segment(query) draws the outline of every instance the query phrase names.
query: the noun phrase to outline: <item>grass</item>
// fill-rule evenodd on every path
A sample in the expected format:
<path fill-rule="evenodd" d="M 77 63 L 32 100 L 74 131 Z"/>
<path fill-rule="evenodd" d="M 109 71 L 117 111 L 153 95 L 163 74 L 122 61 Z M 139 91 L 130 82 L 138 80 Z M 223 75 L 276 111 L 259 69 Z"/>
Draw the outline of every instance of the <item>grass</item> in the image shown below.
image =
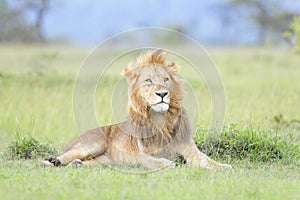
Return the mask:
<path fill-rule="evenodd" d="M 49 144 L 42 144 L 34 138 L 32 137 L 26 137 L 24 138 L 16 139 L 15 141 L 11 142 L 11 143 L 7 148 L 3 155 L 4 160 L 31 159 L 41 159 L 49 157 L 53 157 L 58 156 L 58 151 Z"/>
<path fill-rule="evenodd" d="M 204 139 L 199 139 L 199 136 L 207 135 L 204 133 L 197 133 L 196 143 L 198 147 L 201 151 L 214 158 L 220 160 L 224 160 L 228 162 L 238 160 L 248 160 L 252 162 L 276 162 L 281 161 L 285 163 L 295 163 L 299 164 L 300 158 L 300 150 L 299 145 L 295 142 L 296 138 L 294 134 L 290 133 L 284 136 L 280 135 L 276 135 L 270 134 L 271 132 L 264 129 L 257 129 L 253 128 L 249 125 L 242 128 L 236 124 L 232 124 L 229 126 L 224 128 L 222 133 L 216 135 L 212 134 L 209 135 Z"/>
<path fill-rule="evenodd" d="M 200 199 L 297 199 L 300 181 L 296 166 L 276 165 L 268 165 L 260 166 L 249 162 L 236 164 L 236 171 L 228 171 L 224 172 L 216 171 L 209 172 L 204 170 L 183 167 L 170 170 L 165 170 L 154 173 L 146 174 L 126 174 L 107 168 L 100 167 L 68 168 L 40 168 L 37 161 L 20 162 L 16 161 L 12 162 L 7 162 L 1 165 L 0 175 L 1 179 L 0 185 L 2 199 L 19 199 L 21 194 L 22 199 L 100 199 Z"/>
<path fill-rule="evenodd" d="M 196 140 L 199 147 L 208 154 L 219 161 L 228 162 L 234 166 L 234 171 L 209 171 L 182 166 L 171 170 L 167 169 L 155 173 L 143 174 L 126 174 L 103 166 L 75 168 L 40 168 L 40 159 L 20 160 L 8 160 L 0 155 L 0 199 L 96 199 L 218 199 L 297 199 L 300 182 L 299 172 L 300 114 L 299 110 L 300 94 L 299 69 L 300 57 L 284 50 L 272 49 L 246 48 L 213 48 L 208 50 L 221 73 L 226 93 L 226 111 L 225 128 L 220 136 L 216 137 L 207 130 L 212 111 L 209 92 L 200 77 L 194 75 L 181 59 L 175 61 L 183 65 L 181 74 L 188 80 L 199 103 L 199 113 L 191 113 L 200 116 L 194 123 Z M 88 50 L 70 47 L 28 46 L 0 46 L 0 114 L 0 152 L 4 152 L 9 146 L 38 147 L 51 141 L 54 148 L 60 151 L 67 142 L 78 135 L 72 112 L 72 96 L 76 73 Z M 100 125 L 117 122 L 111 107 L 110 97 L 116 82 L 124 80 L 118 74 L 123 65 L 121 61 L 108 71 L 96 93 L 96 114 Z M 197 56 L 190 48 L 185 50 Z M 95 60 L 95 64 L 105 64 Z M 120 102 L 122 107 L 125 102 Z M 22 135 L 19 139 L 16 135 Z"/>

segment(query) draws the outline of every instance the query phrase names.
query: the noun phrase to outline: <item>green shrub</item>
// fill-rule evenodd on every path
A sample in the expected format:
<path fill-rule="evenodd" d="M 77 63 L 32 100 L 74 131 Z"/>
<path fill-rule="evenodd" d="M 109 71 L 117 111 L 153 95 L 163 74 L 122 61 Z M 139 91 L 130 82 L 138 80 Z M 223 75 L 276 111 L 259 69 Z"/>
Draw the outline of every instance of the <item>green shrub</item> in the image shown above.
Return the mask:
<path fill-rule="evenodd" d="M 57 155 L 58 151 L 49 144 L 42 144 L 32 137 L 23 137 L 25 138 L 21 138 L 17 139 L 10 144 L 6 149 L 3 157 L 7 159 L 32 159 L 43 158 Z"/>
<path fill-rule="evenodd" d="M 299 146 L 294 141 L 294 135 L 288 134 L 285 136 L 280 136 L 272 133 L 263 129 L 253 129 L 250 125 L 244 128 L 240 128 L 236 125 L 231 125 L 223 129 L 222 133 L 218 135 L 214 134 L 209 134 L 203 129 L 199 129 L 197 134 L 196 143 L 198 147 L 201 151 L 205 153 L 209 156 L 215 159 L 220 159 L 229 161 L 232 160 L 242 160 L 246 159 L 252 161 L 264 162 L 283 161 L 287 163 L 294 161 L 299 161 L 300 157 L 300 150 Z"/>

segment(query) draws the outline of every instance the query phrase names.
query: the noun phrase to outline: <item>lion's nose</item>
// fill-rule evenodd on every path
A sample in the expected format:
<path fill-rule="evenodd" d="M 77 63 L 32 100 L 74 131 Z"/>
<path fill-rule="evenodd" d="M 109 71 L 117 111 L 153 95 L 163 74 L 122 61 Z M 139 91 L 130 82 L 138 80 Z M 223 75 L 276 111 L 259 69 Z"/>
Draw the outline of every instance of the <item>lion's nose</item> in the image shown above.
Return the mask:
<path fill-rule="evenodd" d="M 156 92 L 155 94 L 161 97 L 162 98 L 164 98 L 167 94 L 168 96 L 168 92 Z"/>

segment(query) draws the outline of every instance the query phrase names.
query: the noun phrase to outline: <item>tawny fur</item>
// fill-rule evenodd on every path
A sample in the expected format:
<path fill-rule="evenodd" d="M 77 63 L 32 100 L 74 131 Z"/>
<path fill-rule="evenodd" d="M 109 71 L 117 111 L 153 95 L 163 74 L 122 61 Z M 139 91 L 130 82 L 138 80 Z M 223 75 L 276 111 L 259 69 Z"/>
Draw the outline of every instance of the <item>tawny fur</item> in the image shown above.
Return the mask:
<path fill-rule="evenodd" d="M 87 131 L 69 143 L 62 154 L 56 158 L 46 159 L 43 163 L 59 165 L 72 165 L 76 166 L 97 164 L 101 163 L 106 164 L 139 163 L 149 168 L 157 169 L 169 166 L 174 166 L 174 161 L 179 153 L 184 156 L 188 165 L 198 166 L 205 168 L 231 168 L 231 166 L 226 164 L 221 164 L 211 159 L 199 151 L 192 138 L 192 132 L 190 123 L 185 110 L 182 105 L 183 93 L 180 81 L 175 77 L 180 68 L 174 63 L 167 63 L 165 59 L 167 54 L 161 50 L 149 51 L 139 57 L 136 61 L 132 62 L 123 70 L 122 74 L 127 80 L 129 85 L 128 100 L 128 119 L 124 122 Z M 166 101 L 165 105 L 168 109 L 157 113 L 154 108 L 158 103 L 154 102 L 157 98 L 161 98 L 161 101 Z M 165 97 L 158 97 L 157 95 L 165 92 Z M 163 107 L 158 107 L 161 109 L 167 109 Z"/>

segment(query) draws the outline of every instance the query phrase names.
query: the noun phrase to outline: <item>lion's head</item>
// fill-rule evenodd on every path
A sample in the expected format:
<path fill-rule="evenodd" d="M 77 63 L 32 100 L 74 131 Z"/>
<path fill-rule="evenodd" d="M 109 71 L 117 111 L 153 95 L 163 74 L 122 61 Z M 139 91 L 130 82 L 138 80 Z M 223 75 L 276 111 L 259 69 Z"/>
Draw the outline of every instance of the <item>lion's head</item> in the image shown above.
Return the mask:
<path fill-rule="evenodd" d="M 180 84 L 176 77 L 179 70 L 178 66 L 173 63 L 168 63 L 165 61 L 166 53 L 161 50 L 157 50 L 155 51 L 149 51 L 139 57 L 136 61 L 131 63 L 124 69 L 122 73 L 127 79 L 129 86 L 129 105 L 128 107 L 130 116 L 133 114 L 142 116 L 144 118 L 149 118 L 149 113 L 154 112 L 164 114 L 173 114 L 177 113 L 181 106 L 182 96 L 182 92 Z"/>

